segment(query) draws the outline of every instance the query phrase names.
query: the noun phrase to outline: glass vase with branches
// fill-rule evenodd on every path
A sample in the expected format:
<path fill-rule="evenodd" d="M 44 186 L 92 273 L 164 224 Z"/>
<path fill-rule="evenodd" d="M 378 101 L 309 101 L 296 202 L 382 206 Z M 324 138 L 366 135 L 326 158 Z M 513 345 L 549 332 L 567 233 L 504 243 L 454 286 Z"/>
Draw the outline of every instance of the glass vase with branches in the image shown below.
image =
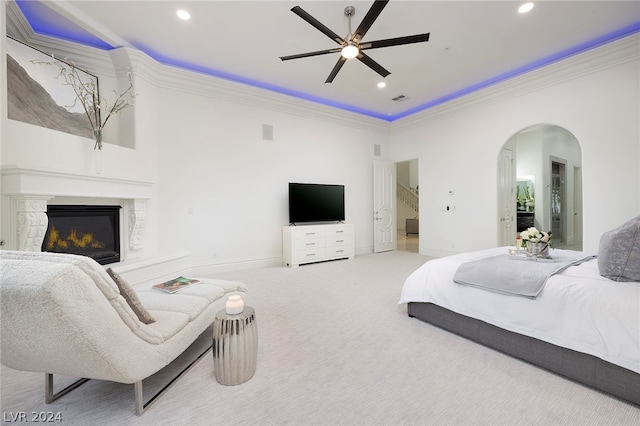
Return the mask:
<path fill-rule="evenodd" d="M 124 109 L 133 105 L 132 100 L 135 96 L 133 89 L 133 82 L 131 70 L 127 69 L 128 86 L 124 91 L 120 92 L 113 90 L 115 97 L 114 102 L 109 102 L 104 98 L 100 94 L 97 80 L 80 78 L 79 69 L 71 62 L 60 60 L 56 58 L 52 55 L 52 61 L 46 61 L 32 60 L 31 63 L 36 63 L 49 65 L 57 67 L 59 71 L 57 77 L 63 79 L 63 84 L 71 87 L 75 94 L 75 99 L 73 103 L 64 107 L 69 111 L 75 108 L 79 103 L 83 110 L 90 124 L 95 142 L 94 149 L 102 150 L 103 132 L 104 128 L 112 116 L 117 114 Z"/>

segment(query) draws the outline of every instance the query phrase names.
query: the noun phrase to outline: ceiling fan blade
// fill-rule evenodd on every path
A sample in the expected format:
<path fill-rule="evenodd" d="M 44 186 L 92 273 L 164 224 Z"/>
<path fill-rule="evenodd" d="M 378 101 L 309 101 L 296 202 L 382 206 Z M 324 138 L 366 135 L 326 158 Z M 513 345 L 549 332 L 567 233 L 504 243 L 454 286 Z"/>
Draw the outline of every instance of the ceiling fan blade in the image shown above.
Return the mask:
<path fill-rule="evenodd" d="M 391 73 L 383 67 L 364 53 L 360 52 L 360 54 L 356 58 L 373 70 L 384 78 Z"/>
<path fill-rule="evenodd" d="M 332 83 L 334 79 L 346 61 L 346 58 L 340 56 L 336 64 L 327 78 L 325 82 L 326 83 Z"/>
<path fill-rule="evenodd" d="M 416 43 L 425 42 L 429 41 L 430 32 L 429 33 L 421 34 L 394 38 L 374 41 L 362 43 L 359 46 L 360 50 L 372 49 L 379 48 L 402 45 Z"/>
<path fill-rule="evenodd" d="M 384 0 L 382 1 L 376 0 L 367 13 L 363 19 L 359 26 L 351 37 L 351 41 L 357 44 L 360 42 L 385 7 L 389 0 Z"/>
<path fill-rule="evenodd" d="M 338 48 L 329 49 L 318 51 L 304 53 L 279 57 L 283 61 L 294 59 L 309 57 L 322 55 L 327 54 L 340 52 L 342 48 L 338 46 Z"/>
<path fill-rule="evenodd" d="M 337 43 L 341 45 L 345 44 L 346 42 L 342 37 L 338 35 L 316 19 L 305 11 L 299 6 L 295 6 L 290 10 L 300 17 L 333 40 Z"/>

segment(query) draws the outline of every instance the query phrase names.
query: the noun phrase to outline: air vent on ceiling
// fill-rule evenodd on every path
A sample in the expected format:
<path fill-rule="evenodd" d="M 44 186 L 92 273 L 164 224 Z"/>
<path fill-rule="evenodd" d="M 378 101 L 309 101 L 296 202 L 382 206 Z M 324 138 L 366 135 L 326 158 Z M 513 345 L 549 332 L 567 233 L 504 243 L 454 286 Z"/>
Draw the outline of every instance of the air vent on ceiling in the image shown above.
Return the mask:
<path fill-rule="evenodd" d="M 400 102 L 404 101 L 408 99 L 405 95 L 399 95 L 391 99 L 393 100 L 391 101 Z"/>

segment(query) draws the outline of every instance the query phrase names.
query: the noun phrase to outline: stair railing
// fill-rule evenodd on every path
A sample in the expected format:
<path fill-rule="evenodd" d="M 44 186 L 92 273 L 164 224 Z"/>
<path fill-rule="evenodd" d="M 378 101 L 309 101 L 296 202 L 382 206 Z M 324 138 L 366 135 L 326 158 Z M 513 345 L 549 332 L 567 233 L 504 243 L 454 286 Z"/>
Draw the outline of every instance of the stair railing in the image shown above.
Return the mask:
<path fill-rule="evenodd" d="M 397 196 L 398 200 L 402 202 L 410 208 L 418 215 L 419 209 L 419 197 L 417 189 L 413 189 L 406 186 L 400 183 L 397 183 Z"/>

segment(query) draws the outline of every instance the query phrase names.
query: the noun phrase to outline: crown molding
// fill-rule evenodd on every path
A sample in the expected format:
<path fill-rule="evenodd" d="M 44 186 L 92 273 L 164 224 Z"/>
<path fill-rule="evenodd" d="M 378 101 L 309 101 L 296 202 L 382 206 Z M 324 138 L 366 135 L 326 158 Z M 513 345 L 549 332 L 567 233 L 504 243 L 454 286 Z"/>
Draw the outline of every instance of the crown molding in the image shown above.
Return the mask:
<path fill-rule="evenodd" d="M 632 35 L 539 68 L 505 81 L 500 82 L 426 110 L 391 123 L 390 131 L 396 130 L 445 115 L 457 114 L 478 106 L 501 102 L 508 99 L 514 98 L 588 75 L 592 74 L 627 63 L 640 60 L 640 32 Z"/>
<path fill-rule="evenodd" d="M 6 29 L 7 35 L 20 40 L 25 40 L 33 38 L 35 34 L 31 27 L 22 14 L 16 3 L 12 1 L 5 2 L 6 20 Z"/>
<path fill-rule="evenodd" d="M 73 22 L 78 26 L 90 33 L 111 46 L 120 46 L 133 47 L 130 43 L 107 28 L 105 27 L 99 22 L 82 12 L 68 1 L 49 1 L 45 5 L 61 16 Z"/>
<path fill-rule="evenodd" d="M 7 35 L 30 46 L 47 54 L 52 54 L 57 58 L 72 63 L 79 68 L 83 69 L 93 74 L 106 76 L 115 77 L 115 71 L 108 52 L 100 49 L 64 40 L 37 34 L 33 30 L 17 5 L 13 0 L 6 2 L 6 19 Z"/>
<path fill-rule="evenodd" d="M 372 131 L 382 132 L 388 132 L 390 123 L 370 117 L 274 92 L 214 76 L 160 63 L 143 52 L 136 49 L 124 48 L 118 48 L 118 55 L 127 55 L 134 69 L 136 78 L 141 78 L 154 86 L 237 104 L 272 111 L 282 112 L 291 115 L 312 119 L 318 119 L 340 125 Z"/>

